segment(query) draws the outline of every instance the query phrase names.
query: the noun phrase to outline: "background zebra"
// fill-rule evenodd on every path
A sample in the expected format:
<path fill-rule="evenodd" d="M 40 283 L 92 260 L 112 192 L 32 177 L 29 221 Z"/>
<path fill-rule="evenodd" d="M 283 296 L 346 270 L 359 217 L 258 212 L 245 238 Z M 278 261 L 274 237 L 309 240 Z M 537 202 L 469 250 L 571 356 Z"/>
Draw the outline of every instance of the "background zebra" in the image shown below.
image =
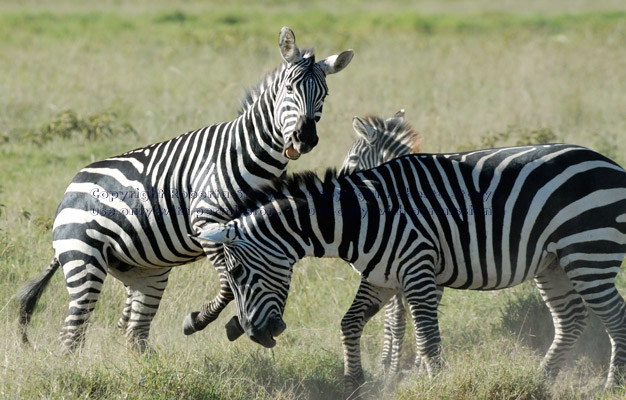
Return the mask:
<path fill-rule="evenodd" d="M 369 285 L 362 289 L 342 321 L 342 336 L 344 341 L 346 389 L 350 392 L 363 381 L 358 344 L 364 324 L 399 290 L 405 294 L 414 320 L 417 348 L 430 373 L 440 366 L 440 337 L 437 316 L 437 285 L 461 289 L 492 290 L 510 287 L 533 278 L 552 314 L 556 332 L 552 344 L 541 365 L 550 376 L 556 376 L 566 353 L 582 332 L 587 320 L 586 304 L 602 321 L 611 339 L 612 353 L 606 386 L 622 384 L 626 367 L 626 304 L 613 283 L 626 253 L 626 171 L 609 159 L 586 148 L 563 144 L 489 149 L 457 154 L 431 154 L 403 156 L 376 168 L 339 178 L 329 171 L 322 180 L 313 174 L 300 174 L 276 187 L 273 201 L 257 205 L 262 212 L 252 212 L 226 224 L 209 226 L 199 237 L 224 243 L 229 280 L 235 293 L 240 323 L 251 339 L 267 347 L 275 345 L 274 337 L 284 329 L 282 318 L 294 262 L 307 255 L 340 257 L 351 263 Z"/>
<path fill-rule="evenodd" d="M 284 62 L 272 75 L 272 81 L 258 97 L 236 120 L 189 132 L 175 138 L 94 163 L 81 170 L 69 186 L 58 208 L 53 230 L 54 259 L 41 275 L 26 283 L 19 293 L 22 340 L 28 342 L 26 328 L 38 299 L 53 273 L 62 265 L 70 298 L 69 309 L 61 335 L 61 342 L 68 351 L 82 345 L 87 321 L 95 305 L 107 274 L 117 277 L 126 285 L 128 295 L 119 324 L 133 345 L 141 349 L 146 348 L 151 322 L 157 310 L 172 267 L 195 261 L 207 255 L 220 272 L 224 264 L 220 244 L 200 243 L 189 237 L 210 222 L 227 221 L 240 212 L 241 205 L 248 193 L 284 173 L 288 160 L 310 151 L 317 144 L 316 123 L 321 117 L 323 102 L 327 94 L 326 75 L 341 71 L 352 60 L 353 52 L 349 50 L 317 62 L 312 51 L 300 52 L 291 29 L 283 27 L 279 37 L 279 46 Z"/>
<path fill-rule="evenodd" d="M 353 127 L 357 135 L 357 139 L 351 146 L 338 174 L 343 175 L 348 175 L 357 171 L 373 168 L 397 157 L 413 153 L 419 153 L 422 137 L 408 124 L 404 122 L 405 113 L 403 109 L 390 118 L 385 119 L 374 117 L 367 117 L 363 119 L 354 116 Z M 380 362 L 384 372 L 390 378 L 394 376 L 399 368 L 399 359 L 406 327 L 406 312 L 403 302 L 403 295 L 399 293 L 392 297 L 385 309 L 383 343 Z M 363 280 L 361 285 L 366 286 L 368 281 Z M 356 297 L 361 297 L 363 293 L 357 292 Z"/>

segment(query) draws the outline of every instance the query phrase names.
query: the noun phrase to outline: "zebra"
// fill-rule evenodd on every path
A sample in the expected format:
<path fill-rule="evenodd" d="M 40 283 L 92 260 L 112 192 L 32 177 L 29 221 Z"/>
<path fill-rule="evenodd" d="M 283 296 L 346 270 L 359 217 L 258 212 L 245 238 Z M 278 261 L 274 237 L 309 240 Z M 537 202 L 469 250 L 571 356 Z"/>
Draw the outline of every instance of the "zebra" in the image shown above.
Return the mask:
<path fill-rule="evenodd" d="M 310 151 L 318 142 L 316 128 L 327 92 L 326 76 L 343 70 L 351 61 L 354 52 L 350 49 L 317 62 L 313 50 L 299 51 L 292 29 L 283 26 L 279 35 L 279 48 L 284 62 L 272 74 L 272 81 L 263 83 L 265 89 L 251 105 L 234 120 L 191 131 L 171 139 L 90 164 L 77 174 L 69 185 L 58 208 L 53 227 L 54 259 L 42 273 L 25 284 L 18 293 L 22 342 L 28 343 L 26 329 L 41 293 L 57 269 L 62 266 L 70 299 L 68 313 L 60 335 L 63 348 L 70 353 L 83 345 L 87 320 L 94 308 L 106 276 L 110 274 L 124 283 L 127 297 L 119 324 L 132 347 L 142 351 L 150 348 L 148 342 L 150 324 L 156 313 L 172 268 L 207 257 L 222 275 L 224 262 L 221 244 L 199 243 L 188 236 L 198 233 L 206 223 L 227 222 L 237 211 L 247 195 L 285 172 L 288 161 Z"/>
<path fill-rule="evenodd" d="M 343 162 L 339 173 L 344 174 L 375 167 L 393 158 L 413 152 L 419 152 L 419 148 L 422 138 L 404 119 L 405 112 L 402 108 L 391 117 L 385 119 L 377 116 L 369 116 L 362 118 L 355 116 L 352 123 L 357 139 L 351 146 Z M 397 370 L 399 352 L 402 344 L 405 328 L 405 312 L 402 302 L 402 296 L 392 300 L 388 309 L 389 314 L 386 318 L 384 342 L 381 360 L 384 369 Z M 195 311 L 189 314 L 183 323 L 183 331 L 187 336 L 203 329 L 215 319 L 225 304 L 219 299 L 232 298 L 230 287 L 226 286 L 223 290 L 227 292 L 202 305 L 200 311 Z M 235 318 L 231 319 L 226 325 L 227 337 L 233 342 L 244 333 Z M 256 95 L 256 91 L 252 90 L 242 101 L 242 109 L 246 109 Z"/>
<path fill-rule="evenodd" d="M 186 316 L 183 322 L 183 334 L 190 335 L 204 329 L 219 316 L 225 307 L 233 300 L 233 296 L 227 281 L 221 278 L 221 283 L 220 290 L 217 296 L 202 305 L 199 311 L 193 311 Z M 260 96 L 272 83 L 279 70 L 277 69 L 272 72 L 267 74 L 257 85 L 249 89 L 240 100 L 241 107 L 238 113 L 240 116 L 247 111 L 257 100 Z M 234 341 L 244 333 L 238 325 L 237 321 L 231 319 L 227 326 L 227 336 L 229 340 Z M 286 171 L 281 176 L 285 176 Z M 297 154 L 296 159 L 300 156 Z"/>
<path fill-rule="evenodd" d="M 626 372 L 626 303 L 615 287 L 615 278 L 626 253 L 626 171 L 615 162 L 585 147 L 562 144 L 487 149 L 451 154 L 421 154 L 402 156 L 372 169 L 340 177 L 330 169 L 322 179 L 311 173 L 299 173 L 286 181 L 274 183 L 273 190 L 265 189 L 267 202 L 251 202 L 247 212 L 227 223 L 206 225 L 197 239 L 224 243 L 227 275 L 235 296 L 241 326 L 252 340 L 268 348 L 276 345 L 276 338 L 286 327 L 282 319 L 294 263 L 305 256 L 338 257 L 350 263 L 368 285 L 360 285 L 359 294 L 341 321 L 346 393 L 354 391 L 364 381 L 358 344 L 365 323 L 398 291 L 405 295 L 415 324 L 417 350 L 430 376 L 442 366 L 437 309 L 437 286 L 474 290 L 506 289 L 533 278 L 552 315 L 556 334 L 540 366 L 548 377 L 556 377 L 566 355 L 586 326 L 588 307 L 599 317 L 611 339 L 612 352 L 606 386 L 623 385 Z"/>

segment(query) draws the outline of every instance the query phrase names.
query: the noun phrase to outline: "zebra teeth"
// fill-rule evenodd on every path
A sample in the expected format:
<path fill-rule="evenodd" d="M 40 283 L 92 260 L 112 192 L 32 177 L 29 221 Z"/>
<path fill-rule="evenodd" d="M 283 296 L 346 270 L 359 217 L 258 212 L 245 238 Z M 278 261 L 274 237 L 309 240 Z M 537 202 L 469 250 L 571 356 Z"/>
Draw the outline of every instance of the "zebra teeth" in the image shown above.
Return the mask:
<path fill-rule="evenodd" d="M 284 154 L 286 158 L 290 159 L 291 160 L 296 160 L 301 157 L 301 153 L 296 150 L 292 144 L 291 146 L 290 146 L 286 149 Z"/>

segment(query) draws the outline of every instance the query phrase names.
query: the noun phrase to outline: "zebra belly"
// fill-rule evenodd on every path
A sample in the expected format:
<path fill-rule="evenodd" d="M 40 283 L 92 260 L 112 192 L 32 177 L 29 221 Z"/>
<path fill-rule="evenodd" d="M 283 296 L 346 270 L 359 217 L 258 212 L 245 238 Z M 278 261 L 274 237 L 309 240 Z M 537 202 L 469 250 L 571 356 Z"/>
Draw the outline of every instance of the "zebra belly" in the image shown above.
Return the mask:
<path fill-rule="evenodd" d="M 401 288 L 401 284 L 397 279 L 396 268 L 392 267 L 389 276 L 385 274 L 385 268 L 376 268 L 364 279 L 369 283 L 376 286 L 389 289 L 400 290 Z"/>
<path fill-rule="evenodd" d="M 151 268 L 171 267 L 188 263 L 201 258 L 204 253 L 201 246 L 189 238 L 189 230 L 186 226 L 183 219 L 179 220 L 176 215 L 172 216 L 161 215 L 157 216 L 96 211 L 102 204 L 86 195 L 73 192 L 64 197 L 54 222 L 53 241 L 56 256 L 66 252 L 78 252 L 99 257 L 103 265 L 120 265 Z"/>

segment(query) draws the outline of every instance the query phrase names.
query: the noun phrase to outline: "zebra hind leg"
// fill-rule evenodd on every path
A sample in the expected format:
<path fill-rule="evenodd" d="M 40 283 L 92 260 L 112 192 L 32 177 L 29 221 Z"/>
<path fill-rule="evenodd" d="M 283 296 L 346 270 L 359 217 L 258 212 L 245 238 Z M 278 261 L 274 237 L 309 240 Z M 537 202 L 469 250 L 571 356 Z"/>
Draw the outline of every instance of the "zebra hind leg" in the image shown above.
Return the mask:
<path fill-rule="evenodd" d="M 602 262 L 602 268 L 589 268 L 588 262 L 584 259 L 572 262 L 564 268 L 576 290 L 583 298 L 588 306 L 603 323 L 611 343 L 611 355 L 609 371 L 605 388 L 624 387 L 626 383 L 626 303 L 616 288 L 614 282 L 624 255 L 622 253 L 617 255 L 607 254 L 607 262 Z M 606 266 L 609 262 L 615 263 L 613 267 Z M 594 273 L 598 275 L 593 277 Z"/>
<path fill-rule="evenodd" d="M 132 302 L 132 294 L 128 286 L 124 284 L 127 295 L 123 309 L 122 315 L 118 321 L 117 325 L 120 330 L 125 333 L 129 323 L 131 314 Z"/>
<path fill-rule="evenodd" d="M 403 297 L 400 292 L 392 297 L 391 301 L 385 306 L 384 329 L 384 334 L 383 345 L 380 364 L 387 381 L 390 381 L 394 379 L 399 370 L 399 364 L 400 354 L 406 329 L 406 311 L 403 302 Z"/>
<path fill-rule="evenodd" d="M 563 269 L 556 264 L 552 265 L 536 276 L 535 281 L 543 299 L 551 313 L 555 331 L 553 341 L 542 362 L 541 366 L 546 375 L 552 378 L 556 377 L 566 359 L 569 352 L 583 332 L 587 324 L 588 315 L 587 310 L 581 296 L 575 289 Z"/>
<path fill-rule="evenodd" d="M 70 251 L 59 255 L 59 260 L 63 268 L 66 284 L 70 298 L 68 313 L 60 334 L 60 340 L 62 345 L 67 352 L 73 352 L 83 346 L 88 320 L 94 308 L 102 289 L 103 284 L 107 274 L 106 267 L 102 262 L 102 258 L 81 253 L 76 258 L 76 252 Z"/>
<path fill-rule="evenodd" d="M 361 363 L 360 340 L 364 327 L 368 320 L 379 311 L 382 307 L 397 291 L 382 288 L 374 286 L 363 280 L 362 280 L 354 300 L 349 309 L 342 319 L 341 324 L 342 340 L 344 352 L 344 398 L 358 398 L 360 386 L 364 383 L 364 376 Z"/>
<path fill-rule="evenodd" d="M 151 350 L 149 343 L 149 334 L 152 321 L 156 314 L 162 298 L 163 293 L 166 288 L 171 268 L 145 269 L 136 267 L 123 272 L 110 269 L 111 273 L 125 284 L 128 296 L 126 300 L 123 314 L 118 324 L 124 331 L 129 345 L 134 349 L 140 352 Z"/>

